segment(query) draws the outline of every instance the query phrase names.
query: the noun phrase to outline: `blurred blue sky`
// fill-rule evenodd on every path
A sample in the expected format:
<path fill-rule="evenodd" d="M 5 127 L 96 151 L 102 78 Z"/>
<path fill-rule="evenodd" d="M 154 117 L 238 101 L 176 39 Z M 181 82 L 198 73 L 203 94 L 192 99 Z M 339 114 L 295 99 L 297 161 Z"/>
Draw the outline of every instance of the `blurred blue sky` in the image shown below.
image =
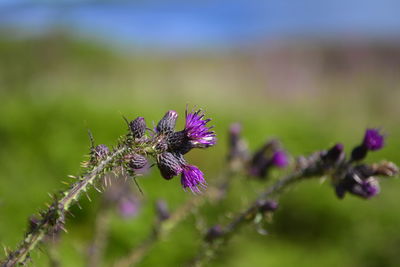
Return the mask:
<path fill-rule="evenodd" d="M 138 47 L 173 48 L 186 48 L 247 45 L 266 39 L 293 38 L 333 38 L 354 37 L 388 39 L 397 39 L 400 35 L 400 0 L 283 0 L 257 1 L 246 0 L 192 1 L 98 1 L 46 1 L 0 0 L 0 28 L 22 29 L 25 34 L 40 34 L 56 27 L 66 28 L 79 35 L 98 38 L 115 43 L 132 44 Z"/>

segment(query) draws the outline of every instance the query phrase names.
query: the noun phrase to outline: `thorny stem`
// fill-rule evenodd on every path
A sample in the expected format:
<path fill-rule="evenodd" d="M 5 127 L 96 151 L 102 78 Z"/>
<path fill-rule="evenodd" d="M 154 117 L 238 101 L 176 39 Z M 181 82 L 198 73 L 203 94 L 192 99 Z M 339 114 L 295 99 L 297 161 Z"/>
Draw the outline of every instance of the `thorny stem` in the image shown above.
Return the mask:
<path fill-rule="evenodd" d="M 302 172 L 296 172 L 286 176 L 281 179 L 279 179 L 276 183 L 269 187 L 251 204 L 249 208 L 240 214 L 231 222 L 226 226 L 223 232 L 226 236 L 230 235 L 236 230 L 244 223 L 255 215 L 260 205 L 261 201 L 262 201 L 270 197 L 274 194 L 280 193 L 284 188 L 293 183 L 300 180 L 302 177 Z"/>
<path fill-rule="evenodd" d="M 222 174 L 219 179 L 218 184 L 214 186 L 209 186 L 207 190 L 204 194 L 190 199 L 176 210 L 171 215 L 166 221 L 160 222 L 154 225 L 151 235 L 145 240 L 131 251 L 128 255 L 117 261 L 114 265 L 114 267 L 121 267 L 134 266 L 142 260 L 159 240 L 169 235 L 171 231 L 173 231 L 178 224 L 191 214 L 191 212 L 205 203 L 207 199 L 211 200 L 220 201 L 224 198 L 224 194 L 232 179 L 238 172 L 233 170 L 229 170 Z"/>
<path fill-rule="evenodd" d="M 37 224 L 37 226 L 32 229 L 25 235 L 25 239 L 21 242 L 17 249 L 9 254 L 8 258 L 2 263 L 2 267 L 10 267 L 19 264 L 24 264 L 29 257 L 29 253 L 34 250 L 38 243 L 44 239 L 54 228 L 56 226 L 63 227 L 62 224 L 66 214 L 72 204 L 79 199 L 80 195 L 88 190 L 90 185 L 93 185 L 96 179 L 100 177 L 103 172 L 108 166 L 111 163 L 128 149 L 126 146 L 122 146 L 98 164 L 94 169 L 84 176 L 77 182 L 72 185 L 68 190 L 63 193 L 63 197 L 59 200 L 56 199 L 49 208 L 45 211 L 42 219 Z"/>
<path fill-rule="evenodd" d="M 259 209 L 262 202 L 272 196 L 281 192 L 288 186 L 293 183 L 303 180 L 303 178 L 309 177 L 309 175 L 306 175 L 304 171 L 296 171 L 278 180 L 271 186 L 267 187 L 265 191 L 261 193 L 255 201 L 244 211 L 240 213 L 229 223 L 223 228 L 218 238 L 215 242 L 205 243 L 197 255 L 189 264 L 189 266 L 201 266 L 205 263 L 212 259 L 218 251 L 241 226 L 249 222 L 251 222 L 258 212 Z"/>

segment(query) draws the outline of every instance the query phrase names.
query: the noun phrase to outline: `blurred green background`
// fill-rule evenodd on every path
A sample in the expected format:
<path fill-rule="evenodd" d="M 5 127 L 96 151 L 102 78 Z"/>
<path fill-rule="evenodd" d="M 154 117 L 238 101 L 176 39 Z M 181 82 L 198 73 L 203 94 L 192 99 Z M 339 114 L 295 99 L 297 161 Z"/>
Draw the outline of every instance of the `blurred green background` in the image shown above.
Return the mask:
<path fill-rule="evenodd" d="M 223 167 L 227 148 L 226 132 L 231 122 L 241 122 L 251 149 L 255 149 L 270 137 L 278 137 L 293 157 L 328 147 L 337 142 L 344 143 L 347 151 L 360 142 L 366 127 L 382 127 L 389 136 L 384 150 L 370 154 L 367 161 L 386 159 L 399 163 L 400 128 L 398 121 L 400 93 L 400 48 L 396 40 L 365 38 L 338 38 L 327 41 L 315 38 L 262 39 L 251 45 L 237 46 L 212 45 L 201 48 L 191 46 L 163 49 L 141 47 L 131 43 L 115 44 L 82 33 L 78 34 L 63 26 L 32 36 L 8 25 L 0 33 L 0 243 L 8 247 L 15 248 L 27 226 L 27 218 L 51 201 L 48 194 L 65 187 L 59 182 L 67 180 L 67 174 L 79 174 L 81 161 L 88 150 L 87 128 L 91 129 L 97 142 L 112 145 L 127 130 L 122 115 L 132 119 L 139 115 L 145 117 L 149 125 L 158 121 L 168 109 L 180 112 L 179 128 L 183 125 L 185 105 L 202 107 L 213 120 L 218 137 L 218 146 L 202 151 L 192 151 L 187 158 L 203 170 L 209 183 L 213 182 Z M 271 224 L 267 225 L 268 236 L 259 235 L 253 226 L 244 227 L 209 266 L 399 266 L 400 258 L 398 251 L 400 245 L 399 180 L 382 180 L 382 191 L 379 196 L 367 201 L 351 196 L 338 200 L 329 184 L 314 179 L 295 186 L 280 198 L 281 207 L 276 213 Z M 193 257 L 199 249 L 201 232 L 195 225 L 199 218 L 209 225 L 226 222 L 229 215 L 239 211 L 256 196 L 256 192 L 267 183 L 242 179 L 235 179 L 232 192 L 219 206 L 207 204 L 177 227 L 168 238 L 163 240 L 153 248 L 138 266 L 180 266 Z M 167 201 L 172 211 L 193 196 L 181 189 L 179 179 L 165 181 L 154 168 L 147 176 L 138 180 L 145 193 L 139 215 L 129 219 L 113 216 L 104 262 L 105 267 L 139 244 L 150 234 L 154 215 L 153 201 L 161 198 Z M 93 226 L 101 195 L 94 190 L 90 193 L 93 203 L 82 197 L 82 210 L 73 207 L 75 218 L 69 217 L 67 223 L 68 234 L 63 233 L 57 248 L 63 266 L 85 266 L 88 247 L 93 237 Z M 33 266 L 49 266 L 46 248 L 33 254 Z M 274 172 L 275 177 L 284 174 L 285 170 Z"/>

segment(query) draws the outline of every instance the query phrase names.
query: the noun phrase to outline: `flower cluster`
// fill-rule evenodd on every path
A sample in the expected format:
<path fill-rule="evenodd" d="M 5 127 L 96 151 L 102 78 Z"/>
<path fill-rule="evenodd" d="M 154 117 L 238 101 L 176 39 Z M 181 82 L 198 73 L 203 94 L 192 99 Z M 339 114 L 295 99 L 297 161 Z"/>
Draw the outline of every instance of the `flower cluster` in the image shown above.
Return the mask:
<path fill-rule="evenodd" d="M 359 161 L 365 158 L 367 154 L 368 151 L 376 151 L 381 149 L 384 145 L 384 135 L 382 135 L 378 129 L 367 129 L 362 143 L 358 146 L 353 149 L 351 157 L 353 161 Z"/>
<path fill-rule="evenodd" d="M 369 151 L 376 151 L 384 147 L 384 137 L 378 129 L 367 129 L 364 136 L 362 143 L 354 148 L 351 153 L 350 158 L 346 158 L 343 144 L 338 143 L 328 150 L 317 152 L 307 157 L 300 157 L 297 161 L 297 169 L 302 171 L 307 176 L 318 176 L 326 174 L 330 174 L 333 186 L 334 186 L 337 197 L 342 198 L 348 193 L 367 199 L 377 195 L 380 191 L 378 176 L 395 176 L 399 171 L 397 166 L 393 163 L 384 161 L 380 163 L 370 164 L 361 163 Z"/>
<path fill-rule="evenodd" d="M 177 112 L 172 110 L 168 111 L 158 123 L 150 135 L 146 134 L 147 127 L 144 117 L 138 117 L 131 121 L 127 121 L 130 132 L 127 139 L 127 144 L 131 147 L 137 149 L 132 149 L 122 157 L 123 165 L 130 175 L 135 176 L 148 165 L 147 156 L 153 156 L 156 161 L 162 177 L 169 180 L 176 176 L 181 175 L 181 183 L 184 189 L 189 189 L 193 192 L 199 192 L 201 187 L 206 187 L 206 182 L 203 174 L 200 169 L 193 165 L 188 164 L 183 156 L 194 148 L 206 148 L 216 144 L 216 135 L 211 126 L 207 126 L 211 119 L 206 119 L 203 111 L 201 109 L 194 111 L 185 113 L 186 121 L 184 129 L 180 131 L 175 131 L 175 127 L 178 116 Z"/>
<path fill-rule="evenodd" d="M 362 143 L 353 149 L 351 155 L 350 160 L 346 160 L 343 145 L 341 144 L 337 144 L 323 155 L 324 160 L 329 164 L 334 164 L 338 165 L 337 169 L 332 177 L 336 195 L 340 198 L 344 197 L 345 193 L 349 193 L 363 198 L 368 199 L 376 195 L 380 192 L 379 182 L 376 176 L 394 176 L 398 171 L 397 167 L 392 163 L 384 162 L 372 165 L 357 163 L 366 157 L 368 151 L 375 151 L 384 147 L 384 137 L 378 129 L 367 129 Z"/>
<path fill-rule="evenodd" d="M 269 171 L 272 167 L 285 168 L 289 163 L 288 155 L 286 153 L 281 147 L 279 141 L 274 139 L 266 142 L 257 150 L 251 154 L 248 149 L 247 144 L 241 137 L 241 126 L 238 122 L 231 125 L 229 132 L 229 150 L 227 159 L 233 169 L 245 168 L 248 175 L 264 179 L 267 177 Z"/>
<path fill-rule="evenodd" d="M 174 111 L 168 111 L 165 115 L 159 122 L 155 128 L 158 151 L 160 152 L 157 156 L 157 165 L 161 174 L 165 179 L 169 180 L 178 175 L 181 175 L 181 183 L 184 189 L 190 189 L 193 193 L 198 193 L 201 187 L 206 188 L 206 182 L 203 174 L 200 169 L 193 165 L 188 164 L 182 155 L 187 153 L 194 148 L 206 148 L 216 144 L 216 135 L 207 124 L 211 120 L 205 118 L 202 109 L 188 113 L 186 109 L 185 117 L 186 121 L 184 129 L 180 131 L 175 131 L 175 127 L 178 114 Z"/>
<path fill-rule="evenodd" d="M 258 150 L 254 153 L 249 163 L 248 170 L 249 175 L 254 176 L 260 178 L 266 178 L 271 167 L 285 168 L 289 163 L 287 153 L 279 147 L 279 143 L 275 140 L 273 140 L 266 143 Z"/>

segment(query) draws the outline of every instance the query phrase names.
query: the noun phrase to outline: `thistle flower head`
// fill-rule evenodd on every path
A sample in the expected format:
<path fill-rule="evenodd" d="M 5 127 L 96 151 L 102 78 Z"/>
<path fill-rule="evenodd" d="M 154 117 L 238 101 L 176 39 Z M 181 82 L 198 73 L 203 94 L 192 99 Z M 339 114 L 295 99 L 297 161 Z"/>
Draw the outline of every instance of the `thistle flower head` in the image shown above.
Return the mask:
<path fill-rule="evenodd" d="M 207 123 L 212 120 L 204 118 L 204 112 L 200 109 L 196 111 L 188 113 L 186 109 L 186 120 L 184 132 L 189 140 L 190 144 L 194 147 L 201 148 L 205 148 L 216 144 L 216 136 L 214 131 L 211 131 L 212 127 L 207 126 Z"/>
<path fill-rule="evenodd" d="M 344 145 L 340 143 L 338 143 L 336 144 L 328 150 L 326 155 L 326 159 L 330 161 L 335 162 L 341 159 L 344 155 Z"/>
<path fill-rule="evenodd" d="M 286 154 L 283 150 L 279 150 L 275 152 L 274 153 L 272 156 L 271 161 L 273 165 L 279 168 L 283 168 L 287 166 L 288 164 L 288 158 Z"/>
<path fill-rule="evenodd" d="M 378 184 L 377 180 L 371 178 L 362 182 L 361 186 L 363 190 L 365 197 L 368 198 L 372 197 L 378 194 L 380 191 L 379 182 Z"/>
<path fill-rule="evenodd" d="M 175 128 L 177 117 L 178 119 L 178 114 L 177 112 L 173 110 L 169 110 L 159 122 L 156 127 L 156 131 L 159 133 L 167 134 L 173 132 Z"/>
<path fill-rule="evenodd" d="M 190 165 L 185 165 L 182 172 L 181 177 L 181 183 L 185 191 L 188 187 L 193 193 L 199 193 L 201 192 L 199 188 L 199 187 L 206 188 L 206 182 L 204 178 L 204 176 L 200 169 L 199 170 L 196 166 Z"/>
<path fill-rule="evenodd" d="M 348 191 L 351 193 L 360 197 L 368 199 L 378 194 L 380 190 L 378 181 L 372 177 L 371 177 L 367 179 L 353 185 L 353 187 Z"/>
<path fill-rule="evenodd" d="M 374 151 L 381 149 L 384 145 L 384 137 L 379 131 L 379 129 L 367 129 L 364 136 L 363 145 L 364 146 L 369 150 Z"/>
<path fill-rule="evenodd" d="M 131 131 L 134 138 L 141 138 L 145 134 L 146 128 L 146 123 L 144 118 L 142 117 L 137 117 L 136 119 L 130 122 L 129 121 L 129 125 L 130 131 Z"/>
<path fill-rule="evenodd" d="M 134 170 L 140 169 L 144 167 L 147 163 L 147 158 L 139 154 L 133 153 L 131 154 L 129 154 L 124 157 L 127 162 L 128 167 Z"/>
<path fill-rule="evenodd" d="M 379 184 L 376 178 L 372 177 L 366 172 L 364 168 L 358 168 L 351 172 L 341 181 L 335 186 L 337 196 L 342 199 L 347 191 L 352 194 L 363 198 L 368 199 L 378 194 L 380 190 Z"/>
<path fill-rule="evenodd" d="M 182 165 L 181 161 L 182 159 L 177 156 L 180 156 L 169 152 L 165 152 L 157 156 L 157 164 L 161 174 L 165 179 L 169 180 L 178 175 L 182 173 L 183 169 L 181 166 Z"/>

